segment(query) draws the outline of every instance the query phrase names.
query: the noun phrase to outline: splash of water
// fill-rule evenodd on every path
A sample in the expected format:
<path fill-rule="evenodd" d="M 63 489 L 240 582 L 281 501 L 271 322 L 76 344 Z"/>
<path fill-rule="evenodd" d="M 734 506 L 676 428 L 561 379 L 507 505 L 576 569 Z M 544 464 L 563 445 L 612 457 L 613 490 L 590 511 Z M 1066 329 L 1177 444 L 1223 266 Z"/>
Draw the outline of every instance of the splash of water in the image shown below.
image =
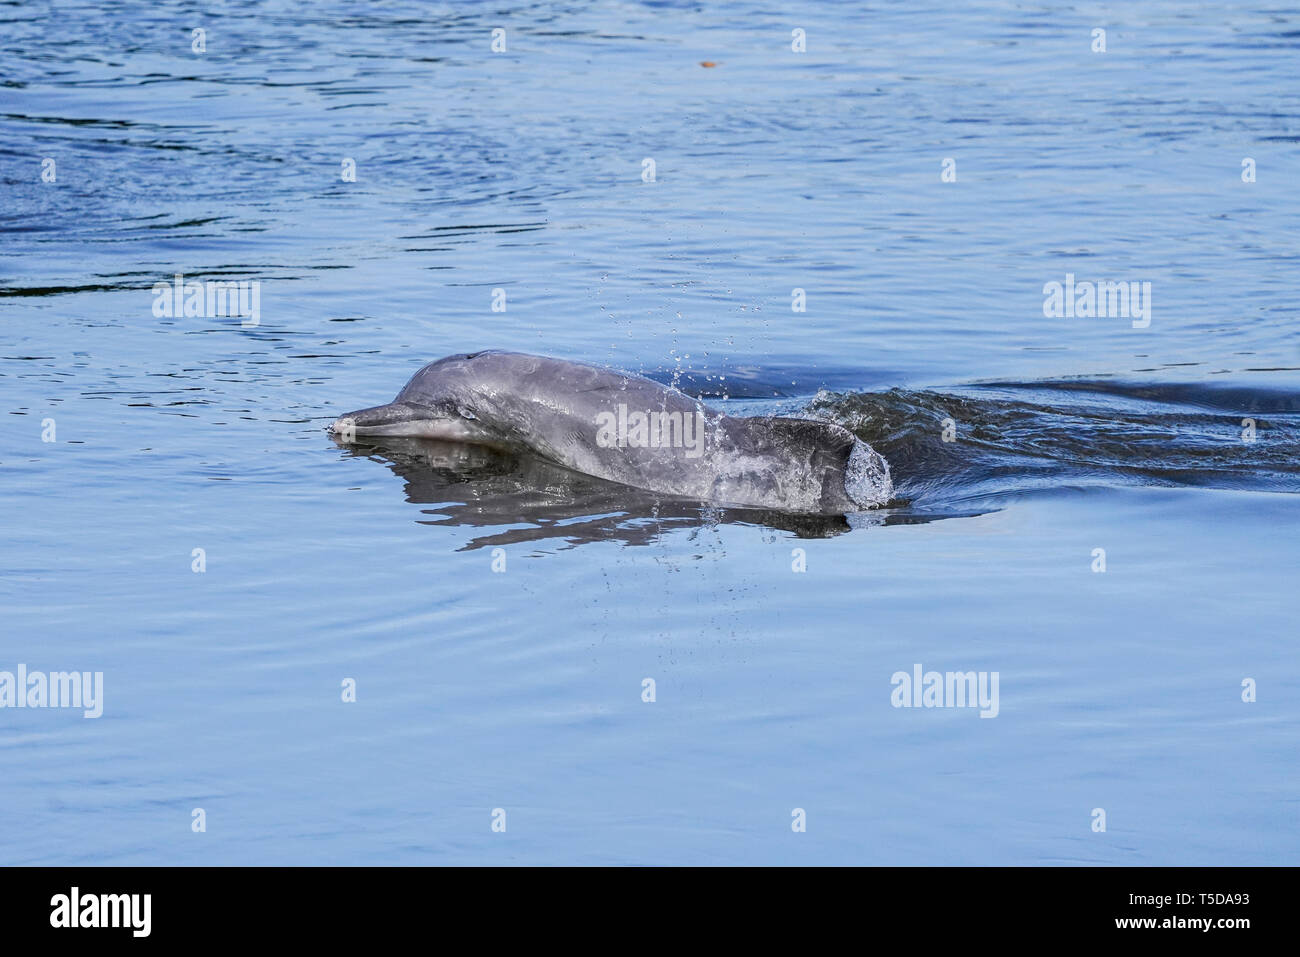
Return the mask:
<path fill-rule="evenodd" d="M 845 474 L 845 490 L 851 500 L 863 509 L 879 508 L 888 504 L 893 497 L 894 491 L 888 463 L 883 456 L 865 442 L 856 440 L 851 452 Z"/>

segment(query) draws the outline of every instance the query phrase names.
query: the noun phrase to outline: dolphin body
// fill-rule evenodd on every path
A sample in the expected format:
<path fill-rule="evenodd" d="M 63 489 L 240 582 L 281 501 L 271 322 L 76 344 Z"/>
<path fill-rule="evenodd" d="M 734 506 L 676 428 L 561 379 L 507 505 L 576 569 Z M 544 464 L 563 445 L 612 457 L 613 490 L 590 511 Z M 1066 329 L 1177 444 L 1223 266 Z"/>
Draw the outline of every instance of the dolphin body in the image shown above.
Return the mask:
<path fill-rule="evenodd" d="M 769 416 L 743 418 L 724 415 L 678 390 L 640 376 L 556 358 L 502 351 L 487 351 L 446 357 L 421 367 L 391 403 L 349 413 L 335 420 L 330 429 L 346 443 L 361 437 L 414 437 L 525 451 L 579 473 L 668 496 L 715 504 L 820 514 L 842 514 L 882 506 L 893 495 L 887 462 L 844 427 L 821 420 Z"/>

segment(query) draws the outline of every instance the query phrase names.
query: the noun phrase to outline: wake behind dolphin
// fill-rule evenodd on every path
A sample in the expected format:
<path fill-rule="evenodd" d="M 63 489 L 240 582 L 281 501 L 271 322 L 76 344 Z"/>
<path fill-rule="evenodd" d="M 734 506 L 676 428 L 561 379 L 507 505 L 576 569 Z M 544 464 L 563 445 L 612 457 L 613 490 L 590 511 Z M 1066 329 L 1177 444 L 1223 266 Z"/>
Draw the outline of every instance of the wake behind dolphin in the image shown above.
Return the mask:
<path fill-rule="evenodd" d="M 335 420 L 330 429 L 347 443 L 358 437 L 415 437 L 526 451 L 578 473 L 672 497 L 716 504 L 818 514 L 843 514 L 886 505 L 893 493 L 888 465 L 880 455 L 845 428 L 825 420 L 766 416 L 744 418 L 727 416 L 673 388 L 636 375 L 565 360 L 513 352 L 491 351 L 449 356 L 421 367 L 391 403 L 349 413 Z"/>

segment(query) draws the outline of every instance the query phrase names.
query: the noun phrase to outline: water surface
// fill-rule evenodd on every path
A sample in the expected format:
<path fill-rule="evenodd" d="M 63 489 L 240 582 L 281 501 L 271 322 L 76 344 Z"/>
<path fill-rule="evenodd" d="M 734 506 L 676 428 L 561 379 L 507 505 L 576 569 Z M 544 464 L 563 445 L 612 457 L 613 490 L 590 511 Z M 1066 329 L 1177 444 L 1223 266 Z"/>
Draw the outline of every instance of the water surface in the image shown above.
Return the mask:
<path fill-rule="evenodd" d="M 1200 6 L 820 4 L 792 12 L 745 2 L 485 5 L 0 3 L 0 497 L 6 516 L 0 554 L 0 668 L 104 671 L 105 713 L 0 709 L 0 861 L 7 863 L 513 863 L 1288 864 L 1297 861 L 1297 521 L 1300 517 L 1300 333 L 1296 321 L 1299 10 Z M 323 429 L 339 413 L 386 401 L 427 360 L 481 348 L 523 349 L 650 374 L 734 414 L 819 414 L 849 427 L 889 458 L 899 497 L 881 512 L 815 519 L 670 501 L 464 448 L 339 447 Z M 914 667 L 1000 674 L 1000 713 L 891 706 L 891 675 Z M 1044 317 L 1043 286 L 1066 277 L 1152 283 L 1152 319 Z M 152 286 L 175 276 L 260 282 L 260 319 L 154 316 Z"/>

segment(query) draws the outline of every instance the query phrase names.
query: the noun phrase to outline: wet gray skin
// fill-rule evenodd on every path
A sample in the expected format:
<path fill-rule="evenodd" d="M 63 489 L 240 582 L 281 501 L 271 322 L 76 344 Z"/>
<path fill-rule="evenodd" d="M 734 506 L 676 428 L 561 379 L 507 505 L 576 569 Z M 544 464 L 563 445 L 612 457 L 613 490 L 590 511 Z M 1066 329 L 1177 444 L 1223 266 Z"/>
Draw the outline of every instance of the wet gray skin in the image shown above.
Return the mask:
<path fill-rule="evenodd" d="M 718 504 L 839 515 L 885 504 L 892 492 L 884 460 L 845 428 L 820 420 L 773 417 L 740 418 L 724 415 L 677 390 L 640 376 L 575 362 L 521 353 L 493 351 L 450 356 L 421 367 L 391 403 L 348 413 L 332 423 L 331 430 L 344 440 L 376 440 L 386 436 L 425 438 L 526 451 L 573 471 L 668 496 Z M 650 427 L 637 432 L 638 417 Z"/>

